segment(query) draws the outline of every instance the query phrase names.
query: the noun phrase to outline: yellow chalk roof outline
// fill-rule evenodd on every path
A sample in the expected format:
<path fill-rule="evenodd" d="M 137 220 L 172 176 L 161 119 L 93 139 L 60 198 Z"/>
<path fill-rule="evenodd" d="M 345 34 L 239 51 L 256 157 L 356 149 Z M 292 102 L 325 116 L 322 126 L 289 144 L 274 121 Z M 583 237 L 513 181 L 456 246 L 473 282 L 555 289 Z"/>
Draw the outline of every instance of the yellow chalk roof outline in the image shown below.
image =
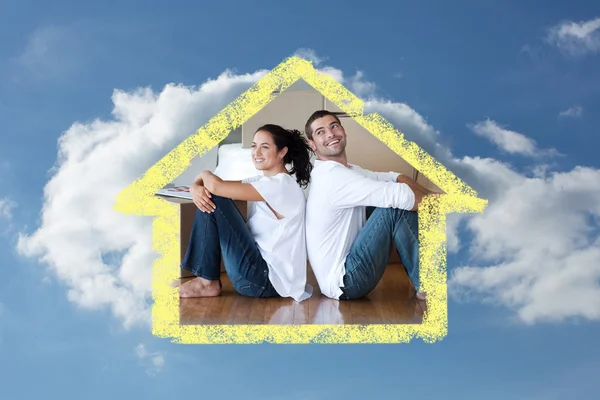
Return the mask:
<path fill-rule="evenodd" d="M 415 144 L 405 139 L 403 135 L 381 116 L 375 113 L 364 115 L 364 102 L 333 78 L 316 70 L 310 61 L 294 56 L 286 59 L 151 167 L 137 180 L 120 192 L 116 200 L 115 210 L 122 213 L 153 217 L 153 248 L 160 254 L 153 264 L 152 333 L 159 337 L 171 338 L 173 342 L 191 344 L 228 343 L 260 343 L 265 341 L 275 343 L 404 343 L 417 336 L 430 343 L 442 339 L 448 332 L 446 261 L 446 214 L 452 212 L 483 212 L 488 200 L 479 199 L 475 191 Z M 186 170 L 195 156 L 202 156 L 274 99 L 299 79 L 304 80 L 426 177 L 446 193 L 436 198 L 425 197 L 419 212 L 420 268 L 422 289 L 427 292 L 427 310 L 421 324 L 333 325 L 308 324 L 302 325 L 179 325 L 179 290 L 170 284 L 180 277 L 180 235 L 179 206 L 158 197 L 154 194 Z"/>

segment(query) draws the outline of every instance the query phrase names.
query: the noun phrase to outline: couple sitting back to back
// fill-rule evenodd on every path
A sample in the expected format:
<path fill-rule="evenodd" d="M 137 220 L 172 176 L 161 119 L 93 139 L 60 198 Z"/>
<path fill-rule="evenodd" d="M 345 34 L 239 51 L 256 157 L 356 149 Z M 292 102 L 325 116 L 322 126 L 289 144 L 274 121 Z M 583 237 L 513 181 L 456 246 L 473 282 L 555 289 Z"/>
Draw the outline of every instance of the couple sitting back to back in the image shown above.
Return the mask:
<path fill-rule="evenodd" d="M 207 170 L 199 174 L 190 189 L 197 210 L 187 252 L 181 267 L 194 274 L 195 278 L 180 285 L 180 297 L 201 297 L 218 296 L 221 291 L 220 272 L 221 254 L 225 269 L 236 291 L 243 295 L 254 297 L 290 297 L 299 302 L 312 296 L 312 287 L 307 284 L 306 269 L 308 259 L 322 293 L 331 299 L 346 300 L 364 297 L 376 287 L 384 272 L 394 245 L 420 300 L 426 295 L 419 291 L 418 206 L 424 196 L 432 193 L 405 176 L 394 172 L 373 172 L 347 162 L 345 150 L 347 137 L 339 118 L 328 110 L 313 112 L 304 129 L 308 140 L 298 130 L 287 130 L 277 125 L 264 125 L 256 131 L 252 144 L 252 162 L 264 174 L 238 181 L 224 181 Z M 248 223 L 242 215 L 232 199 L 248 201 Z M 314 166 L 310 162 L 310 151 L 317 154 Z M 311 183 L 307 200 L 302 189 Z"/>

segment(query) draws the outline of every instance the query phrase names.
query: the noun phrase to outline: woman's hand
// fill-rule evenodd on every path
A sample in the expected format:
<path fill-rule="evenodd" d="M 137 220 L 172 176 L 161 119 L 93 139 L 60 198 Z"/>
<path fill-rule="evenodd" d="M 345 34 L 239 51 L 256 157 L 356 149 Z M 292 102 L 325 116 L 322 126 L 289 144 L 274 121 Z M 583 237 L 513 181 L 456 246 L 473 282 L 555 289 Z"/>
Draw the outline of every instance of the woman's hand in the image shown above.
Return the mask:
<path fill-rule="evenodd" d="M 209 199 L 213 196 L 212 195 L 209 190 L 205 187 L 196 183 L 190 186 L 190 191 L 194 203 L 202 212 L 212 213 L 216 208 L 215 204 Z"/>
<path fill-rule="evenodd" d="M 224 182 L 221 179 L 210 171 L 209 170 L 205 170 L 199 175 L 203 185 L 210 193 L 214 193 L 216 192 L 218 193 L 217 187 L 220 183 Z"/>

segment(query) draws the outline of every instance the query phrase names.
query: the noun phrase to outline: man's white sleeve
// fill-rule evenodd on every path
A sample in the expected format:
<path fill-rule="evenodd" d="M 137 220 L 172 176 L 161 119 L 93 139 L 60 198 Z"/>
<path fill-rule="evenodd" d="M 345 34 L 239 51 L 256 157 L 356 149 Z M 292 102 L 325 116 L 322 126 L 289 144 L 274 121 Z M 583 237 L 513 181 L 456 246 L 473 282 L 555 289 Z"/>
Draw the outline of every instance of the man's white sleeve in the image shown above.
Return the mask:
<path fill-rule="evenodd" d="M 377 181 L 397 182 L 397 178 L 400 174 L 392 171 L 388 172 L 378 172 L 372 171 L 358 166 L 352 165 L 352 169 L 372 179 L 379 180 Z"/>
<path fill-rule="evenodd" d="M 387 208 L 396 208 L 410 210 L 414 207 L 415 197 L 411 188 L 406 184 L 393 181 L 381 181 L 367 177 L 358 172 L 342 167 L 337 167 L 330 170 L 328 174 L 329 188 L 328 195 L 328 199 L 332 206 L 342 208 L 346 208 L 358 206 L 369 206 Z"/>

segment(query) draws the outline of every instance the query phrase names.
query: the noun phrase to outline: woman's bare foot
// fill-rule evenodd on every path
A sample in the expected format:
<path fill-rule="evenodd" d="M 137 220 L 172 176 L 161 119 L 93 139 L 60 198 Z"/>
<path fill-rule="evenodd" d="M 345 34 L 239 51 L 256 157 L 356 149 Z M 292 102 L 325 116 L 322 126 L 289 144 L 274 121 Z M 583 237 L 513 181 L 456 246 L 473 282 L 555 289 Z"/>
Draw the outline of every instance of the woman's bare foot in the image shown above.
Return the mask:
<path fill-rule="evenodd" d="M 213 281 L 198 277 L 196 277 L 180 285 L 180 298 L 203 297 L 215 297 L 220 295 L 221 289 L 221 281 Z"/>

